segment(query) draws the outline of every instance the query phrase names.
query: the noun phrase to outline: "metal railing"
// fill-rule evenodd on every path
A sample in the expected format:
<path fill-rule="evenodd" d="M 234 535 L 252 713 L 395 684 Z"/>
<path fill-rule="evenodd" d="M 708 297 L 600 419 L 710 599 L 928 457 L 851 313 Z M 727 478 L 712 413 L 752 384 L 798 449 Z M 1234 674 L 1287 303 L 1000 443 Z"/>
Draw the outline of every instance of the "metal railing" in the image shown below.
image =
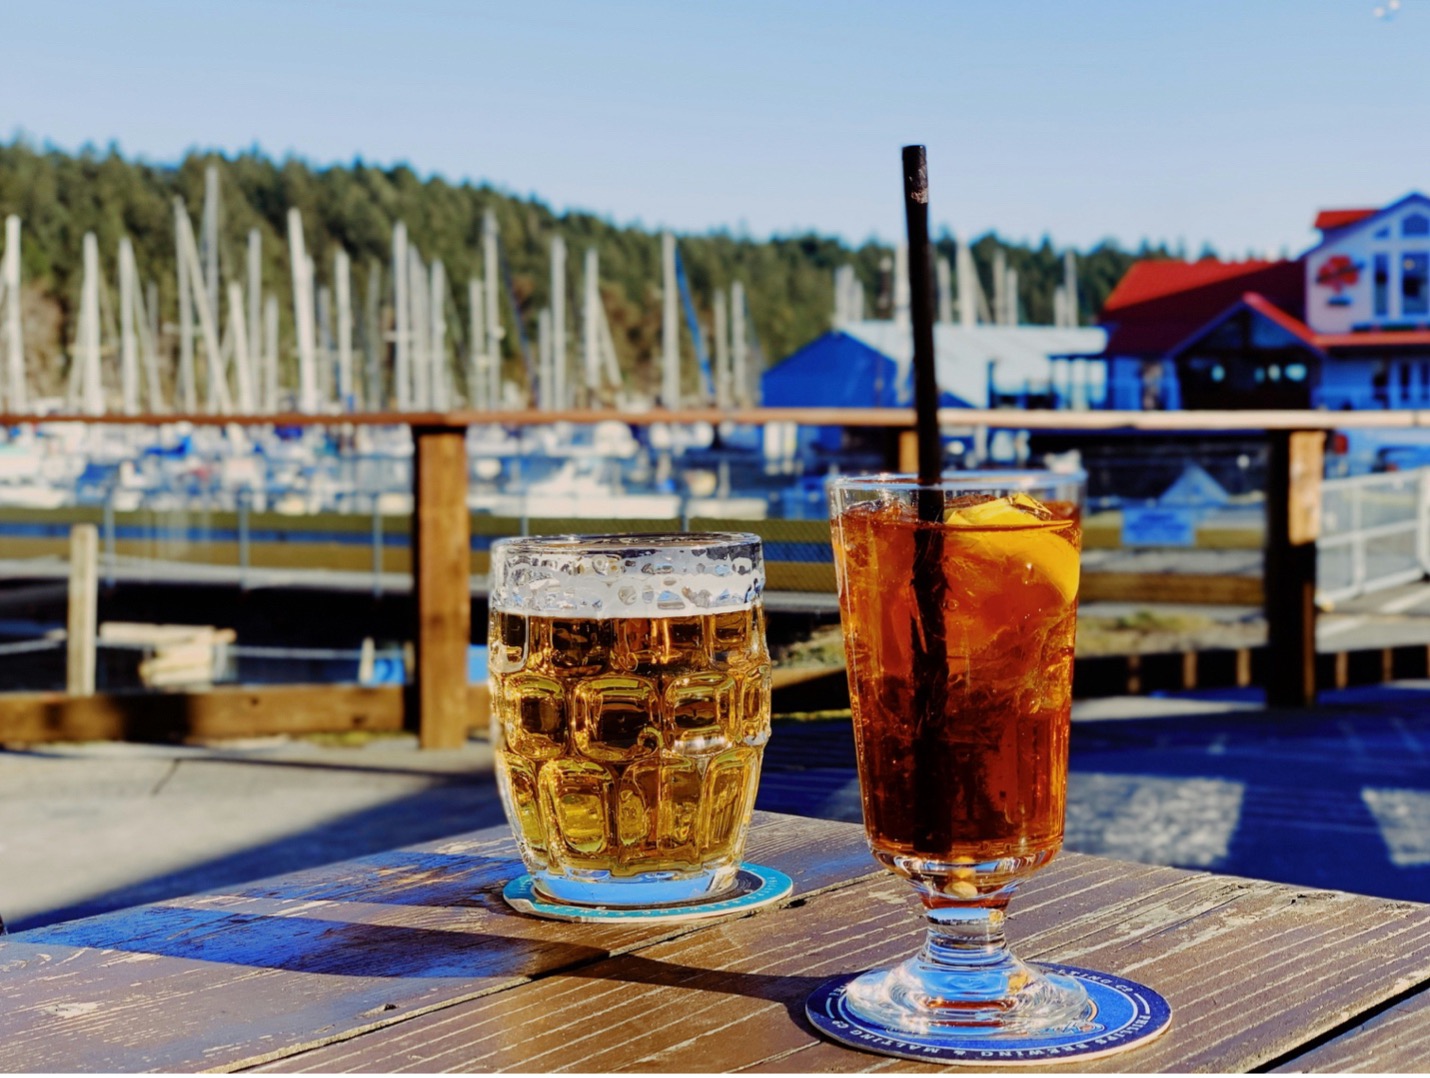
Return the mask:
<path fill-rule="evenodd" d="M 1430 467 L 1406 471 L 1382 473 L 1325 480 L 1322 490 L 1322 528 L 1318 543 L 1318 602 L 1326 605 L 1423 579 L 1430 571 Z"/>

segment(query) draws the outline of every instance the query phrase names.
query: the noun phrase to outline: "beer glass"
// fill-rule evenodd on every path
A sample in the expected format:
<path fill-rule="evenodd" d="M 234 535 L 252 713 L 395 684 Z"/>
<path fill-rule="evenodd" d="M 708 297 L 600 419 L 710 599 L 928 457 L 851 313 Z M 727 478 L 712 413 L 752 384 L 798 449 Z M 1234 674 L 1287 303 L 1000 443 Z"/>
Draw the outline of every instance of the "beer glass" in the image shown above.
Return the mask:
<path fill-rule="evenodd" d="M 1081 474 L 984 472 L 949 475 L 933 486 L 899 475 L 836 479 L 830 490 L 833 537 L 866 834 L 876 860 L 915 886 L 924 907 L 929 929 L 923 949 L 894 968 L 867 972 L 850 982 L 843 1005 L 863 1028 L 892 1036 L 1031 1035 L 1074 1027 L 1092 1015 L 1088 996 L 1078 981 L 1025 964 L 1008 950 L 1004 936 L 1005 910 L 1019 882 L 1056 855 L 1063 835 L 1074 639 L 1079 577 Z"/>
<path fill-rule="evenodd" d="M 764 744 L 770 733 L 770 669 L 761 603 L 764 575 L 760 538 L 750 533 L 686 533 L 678 534 L 529 537 L 493 543 L 490 597 L 490 667 L 492 679 L 492 732 L 501 800 L 537 890 L 557 902 L 607 907 L 652 907 L 716 898 L 734 887 L 752 812 Z"/>

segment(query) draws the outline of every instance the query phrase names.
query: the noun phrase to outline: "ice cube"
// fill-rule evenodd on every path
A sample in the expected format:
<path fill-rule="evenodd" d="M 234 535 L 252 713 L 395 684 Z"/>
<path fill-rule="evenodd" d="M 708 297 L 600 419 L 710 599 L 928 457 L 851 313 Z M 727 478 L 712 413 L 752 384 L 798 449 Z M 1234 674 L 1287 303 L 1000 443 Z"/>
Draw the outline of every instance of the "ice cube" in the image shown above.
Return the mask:
<path fill-rule="evenodd" d="M 1054 587 L 1064 602 L 1071 602 L 1076 596 L 1080 574 L 1079 553 L 1058 528 L 1029 526 L 1037 523 L 1055 520 L 1055 516 L 1040 503 L 1026 494 L 1017 493 L 1009 497 L 994 499 L 950 510 L 945 517 L 946 523 L 969 530 L 958 536 L 958 547 L 980 563 L 1002 564 L 1019 571 L 1016 579 L 1027 582 L 1046 581 Z"/>
<path fill-rule="evenodd" d="M 1017 492 L 1009 496 L 991 498 L 970 504 L 957 505 L 945 511 L 945 522 L 974 526 L 1014 526 L 1026 524 L 1029 516 L 1042 521 L 1055 519 L 1055 515 L 1041 503 L 1025 493 Z"/>

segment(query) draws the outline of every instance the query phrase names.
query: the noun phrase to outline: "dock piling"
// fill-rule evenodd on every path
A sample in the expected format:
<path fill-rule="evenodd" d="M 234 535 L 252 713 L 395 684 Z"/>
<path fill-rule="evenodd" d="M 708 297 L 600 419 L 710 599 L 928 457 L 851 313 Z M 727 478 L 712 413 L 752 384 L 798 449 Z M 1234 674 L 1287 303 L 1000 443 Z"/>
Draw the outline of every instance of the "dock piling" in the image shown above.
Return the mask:
<path fill-rule="evenodd" d="M 465 743 L 470 723 L 467 682 L 467 653 L 471 632 L 470 565 L 470 521 L 466 502 L 467 480 L 466 433 L 465 425 L 414 425 L 415 494 L 412 519 L 413 585 L 416 607 L 416 656 L 415 693 L 417 730 L 421 748 L 456 748 Z"/>
<path fill-rule="evenodd" d="M 96 656 L 99 535 L 94 524 L 77 524 L 70 529 L 70 568 L 68 598 L 66 692 L 72 696 L 93 696 L 96 685 Z"/>
<path fill-rule="evenodd" d="M 1266 696 L 1269 706 L 1312 707 L 1316 699 L 1316 626 L 1317 540 L 1319 536 L 1325 431 L 1277 430 L 1268 432 L 1270 444 L 1267 501 L 1267 523 L 1264 568 L 1265 601 L 1268 629 Z"/>

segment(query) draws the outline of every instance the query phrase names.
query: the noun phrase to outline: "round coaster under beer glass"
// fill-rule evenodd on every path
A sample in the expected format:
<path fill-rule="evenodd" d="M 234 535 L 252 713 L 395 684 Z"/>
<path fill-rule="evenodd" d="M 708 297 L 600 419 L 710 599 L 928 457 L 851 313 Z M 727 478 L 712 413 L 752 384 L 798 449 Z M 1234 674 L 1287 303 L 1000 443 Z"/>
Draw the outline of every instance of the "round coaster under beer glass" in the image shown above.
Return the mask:
<path fill-rule="evenodd" d="M 732 914 L 746 913 L 775 904 L 793 892 L 793 881 L 785 874 L 771 868 L 746 862 L 741 865 L 736 875 L 734 888 L 715 896 L 667 906 L 643 907 L 608 907 L 559 902 L 543 895 L 532 876 L 524 875 L 508 882 L 501 895 L 510 907 L 522 913 L 548 919 L 588 923 L 628 923 L 665 924 L 695 921 Z"/>

